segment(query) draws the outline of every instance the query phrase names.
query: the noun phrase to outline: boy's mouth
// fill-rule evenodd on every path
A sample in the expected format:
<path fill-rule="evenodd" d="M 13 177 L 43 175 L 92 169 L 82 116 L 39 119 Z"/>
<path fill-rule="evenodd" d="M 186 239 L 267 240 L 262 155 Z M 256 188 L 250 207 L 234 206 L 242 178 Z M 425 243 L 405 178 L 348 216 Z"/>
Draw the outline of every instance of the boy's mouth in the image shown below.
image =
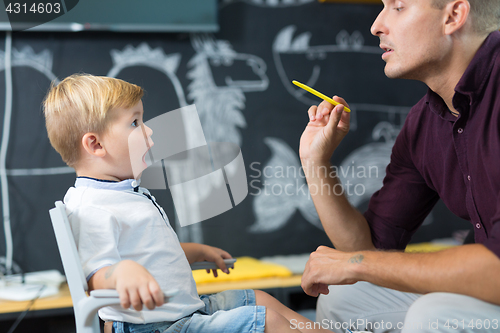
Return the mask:
<path fill-rule="evenodd" d="M 143 155 L 142 157 L 142 161 L 147 167 L 146 156 L 149 152 L 150 153 L 151 148 L 154 146 L 154 142 L 151 140 L 149 140 L 149 144 L 147 144 L 147 149 Z M 151 162 L 153 162 L 153 159 L 151 155 L 150 158 Z"/>

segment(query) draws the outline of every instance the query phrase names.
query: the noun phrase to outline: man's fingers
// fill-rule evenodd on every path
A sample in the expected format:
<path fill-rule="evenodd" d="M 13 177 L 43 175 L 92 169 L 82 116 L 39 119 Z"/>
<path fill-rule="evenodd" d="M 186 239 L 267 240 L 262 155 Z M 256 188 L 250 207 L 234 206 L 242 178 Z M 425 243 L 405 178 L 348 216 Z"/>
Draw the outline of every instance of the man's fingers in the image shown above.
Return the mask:
<path fill-rule="evenodd" d="M 326 127 L 329 132 L 330 132 L 328 136 L 333 135 L 333 134 L 339 123 L 344 109 L 344 105 L 337 105 L 330 114 L 329 120 L 327 125 Z"/>
<path fill-rule="evenodd" d="M 316 119 L 317 106 L 314 106 L 314 105 L 310 107 L 308 111 L 308 114 L 310 121 L 315 121 Z"/>
<path fill-rule="evenodd" d="M 329 290 L 328 285 L 320 283 L 318 285 L 317 283 L 318 289 L 318 293 L 321 294 L 327 295 L 329 294 Z"/>
<path fill-rule="evenodd" d="M 350 108 L 347 102 L 342 98 L 338 96 L 334 96 L 332 99 L 337 102 L 342 104 L 349 108 Z"/>

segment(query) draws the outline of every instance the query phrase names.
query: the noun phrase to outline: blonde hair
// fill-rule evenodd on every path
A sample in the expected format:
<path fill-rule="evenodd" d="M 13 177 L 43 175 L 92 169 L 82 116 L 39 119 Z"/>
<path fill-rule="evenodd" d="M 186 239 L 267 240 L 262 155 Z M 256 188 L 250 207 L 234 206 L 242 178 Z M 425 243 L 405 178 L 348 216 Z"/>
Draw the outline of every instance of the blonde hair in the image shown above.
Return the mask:
<path fill-rule="evenodd" d="M 129 108 L 139 103 L 144 93 L 143 88 L 119 79 L 95 76 L 87 74 L 76 74 L 68 77 L 58 84 L 52 83 L 43 103 L 47 132 L 51 144 L 60 155 L 65 163 L 74 168 L 80 157 L 81 138 L 88 132 L 104 135 L 113 116 L 111 111 L 117 108 Z"/>
<path fill-rule="evenodd" d="M 500 28 L 500 0 L 468 0 L 471 9 L 470 10 L 471 21 L 474 32 L 481 34 L 488 34 Z M 432 0 L 433 6 L 439 9 L 443 9 L 445 5 L 453 0 Z"/>

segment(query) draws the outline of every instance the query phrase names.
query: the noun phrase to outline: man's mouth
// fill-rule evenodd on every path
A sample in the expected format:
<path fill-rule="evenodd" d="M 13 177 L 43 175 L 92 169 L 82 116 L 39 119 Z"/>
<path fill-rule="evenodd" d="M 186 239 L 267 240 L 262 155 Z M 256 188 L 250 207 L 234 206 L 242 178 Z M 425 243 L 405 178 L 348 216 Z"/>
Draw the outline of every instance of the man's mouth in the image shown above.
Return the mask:
<path fill-rule="evenodd" d="M 391 48 L 387 46 L 381 44 L 380 47 L 384 52 L 382 56 L 382 58 L 384 58 L 388 56 L 390 54 L 394 52 L 395 51 Z"/>

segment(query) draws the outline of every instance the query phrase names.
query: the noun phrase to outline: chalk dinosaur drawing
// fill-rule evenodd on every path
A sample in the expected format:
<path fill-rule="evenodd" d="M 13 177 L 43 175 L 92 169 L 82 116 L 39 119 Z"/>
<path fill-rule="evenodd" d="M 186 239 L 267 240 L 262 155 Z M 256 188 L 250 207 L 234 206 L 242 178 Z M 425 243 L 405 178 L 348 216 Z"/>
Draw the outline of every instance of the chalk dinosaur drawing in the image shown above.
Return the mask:
<path fill-rule="evenodd" d="M 241 136 L 240 129 L 246 127 L 246 121 L 242 111 L 245 105 L 245 92 L 266 91 L 269 82 L 266 72 L 267 66 L 262 59 L 254 55 L 236 52 L 228 41 L 216 40 L 213 36 L 205 34 L 196 34 L 191 36 L 192 45 L 196 53 L 188 63 L 189 70 L 187 76 L 192 81 L 188 87 L 188 98 L 194 101 L 198 111 L 207 141 L 212 142 L 232 142 L 241 146 Z M 238 63 L 249 68 L 253 78 L 237 79 L 230 76 L 225 76 L 223 84 L 215 84 L 214 73 L 218 68 L 234 66 Z"/>
<path fill-rule="evenodd" d="M 20 273 L 21 269 L 13 260 L 13 249 L 11 227 L 10 198 L 8 177 L 24 176 L 61 174 L 74 172 L 73 168 L 65 167 L 31 168 L 25 169 L 6 169 L 6 156 L 9 145 L 10 137 L 10 130 L 12 126 L 12 100 L 6 96 L 6 100 L 10 99 L 10 106 L 6 106 L 4 112 L 2 141 L 0 151 L 0 161 L 0 176 L 2 203 L 4 233 L 6 244 L 6 253 L 5 257 L 0 258 L 0 263 L 6 267 L 4 273 Z M 31 68 L 45 75 L 50 82 L 58 83 L 59 81 L 52 71 L 53 58 L 51 52 L 47 49 L 43 50 L 37 55 L 30 46 L 26 46 L 19 50 L 13 48 L 11 54 L 7 54 L 4 50 L 0 50 L 0 71 L 6 71 L 6 60 L 9 59 L 11 67 L 26 67 Z"/>
<path fill-rule="evenodd" d="M 310 3 L 317 0 L 222 0 L 219 5 L 219 8 L 223 8 L 228 5 L 239 2 L 243 2 L 247 4 L 256 6 L 260 7 L 275 8 L 279 8 L 299 6 Z"/>
<path fill-rule="evenodd" d="M 136 49 L 131 45 L 127 45 L 122 51 L 113 49 L 110 53 L 113 65 L 107 74 L 108 77 L 116 77 L 124 69 L 128 67 L 143 66 L 149 67 L 157 70 L 165 74 L 172 83 L 178 98 L 180 106 L 186 106 L 187 104 L 182 86 L 176 74 L 181 58 L 180 53 L 175 53 L 167 55 L 161 47 L 153 49 L 146 43 L 141 43 Z"/>
<path fill-rule="evenodd" d="M 276 68 L 283 85 L 292 96 L 306 105 L 318 104 L 318 99 L 309 94 L 302 89 L 295 87 L 291 82 L 292 79 L 299 79 L 299 77 L 304 77 L 303 82 L 309 86 L 313 86 L 320 80 L 322 72 L 326 70 L 320 66 L 323 61 L 331 71 L 336 65 L 338 71 L 343 70 L 333 61 L 325 61 L 330 54 L 346 53 L 369 56 L 365 59 L 373 59 L 368 55 L 375 55 L 379 56 L 383 53 L 379 47 L 364 45 L 364 40 L 363 36 L 359 31 L 355 31 L 350 34 L 345 30 L 341 30 L 336 36 L 336 40 L 337 44 L 312 46 L 309 43 L 312 36 L 311 32 L 304 32 L 295 37 L 296 26 L 290 25 L 280 30 L 275 39 L 273 45 L 273 57 Z M 352 111 L 351 116 L 351 131 L 357 130 L 357 115 L 358 111 L 364 111 L 398 113 L 405 116 L 409 111 L 410 107 L 362 103 L 358 103 L 350 101 L 349 104 Z M 299 74 L 295 73 L 293 68 L 287 70 L 284 65 L 283 59 L 288 57 L 301 57 L 301 68 L 311 68 L 309 73 L 303 71 Z M 366 91 L 368 88 L 361 86 L 366 79 L 361 76 L 359 80 L 357 89 Z M 335 84 L 343 84 L 331 79 L 332 90 L 335 90 Z"/>

